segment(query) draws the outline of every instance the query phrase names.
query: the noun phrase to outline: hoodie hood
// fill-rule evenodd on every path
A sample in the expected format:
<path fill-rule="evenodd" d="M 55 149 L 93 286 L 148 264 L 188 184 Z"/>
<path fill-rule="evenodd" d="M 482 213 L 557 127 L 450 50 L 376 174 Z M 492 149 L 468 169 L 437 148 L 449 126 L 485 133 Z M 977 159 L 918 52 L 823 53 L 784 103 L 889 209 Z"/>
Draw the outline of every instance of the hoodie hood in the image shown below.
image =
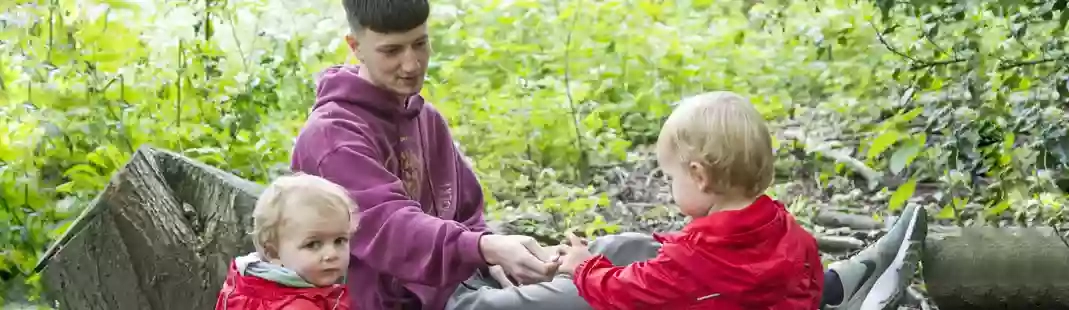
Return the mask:
<path fill-rule="evenodd" d="M 256 252 L 235 258 L 230 264 L 225 281 L 218 295 L 215 309 L 243 310 L 262 309 L 293 309 L 297 306 L 301 309 L 322 309 L 351 310 L 351 298 L 345 285 L 337 284 L 321 287 L 317 287 L 305 281 L 294 272 L 283 267 L 265 262 Z"/>
<path fill-rule="evenodd" d="M 717 212 L 705 217 L 694 219 L 685 227 L 680 235 L 669 237 L 690 245 L 687 251 L 670 250 L 665 254 L 678 261 L 687 262 L 700 274 L 717 274 L 717 277 L 702 277 L 703 284 L 709 287 L 759 287 L 780 290 L 789 285 L 781 279 L 790 279 L 800 272 L 796 266 L 808 254 L 818 255 L 814 252 L 806 253 L 809 245 L 815 246 L 815 240 L 793 220 L 783 204 L 763 194 L 751 205 L 745 209 Z"/>
<path fill-rule="evenodd" d="M 315 286 L 302 278 L 295 271 L 264 261 L 259 254 L 254 252 L 248 255 L 239 257 L 235 259 L 235 263 L 238 273 L 243 276 L 251 275 L 289 287 L 302 288 L 311 288 Z"/>
<path fill-rule="evenodd" d="M 316 76 L 316 100 L 312 110 L 317 109 L 324 105 L 332 102 L 346 106 L 355 106 L 369 111 L 383 118 L 395 118 L 412 119 L 419 115 L 424 105 L 424 100 L 418 93 L 408 97 L 406 105 L 398 102 L 396 94 L 373 84 L 369 81 L 359 76 L 360 65 L 339 65 L 326 68 Z"/>

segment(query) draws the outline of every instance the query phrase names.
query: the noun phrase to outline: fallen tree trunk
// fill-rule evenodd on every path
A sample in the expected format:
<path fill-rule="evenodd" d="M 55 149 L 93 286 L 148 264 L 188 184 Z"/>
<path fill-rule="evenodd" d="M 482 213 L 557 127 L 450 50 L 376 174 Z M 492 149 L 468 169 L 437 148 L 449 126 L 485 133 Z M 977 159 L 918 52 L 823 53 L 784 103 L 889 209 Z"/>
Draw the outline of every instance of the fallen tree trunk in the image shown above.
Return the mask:
<path fill-rule="evenodd" d="M 43 274 L 47 298 L 56 301 L 61 309 L 182 309 L 211 309 L 224 280 L 230 258 L 254 250 L 247 232 L 251 227 L 251 212 L 262 186 L 174 153 L 144 146 L 134 153 L 129 162 L 113 176 L 110 183 L 73 224 L 69 230 L 45 253 L 37 267 Z"/>
<path fill-rule="evenodd" d="M 996 309 L 1069 309 L 1069 247 L 1052 227 L 1017 228 L 969 227 L 965 228 L 951 228 L 941 232 L 930 231 L 922 256 L 923 277 L 930 297 L 941 310 L 969 309 L 973 310 Z"/>

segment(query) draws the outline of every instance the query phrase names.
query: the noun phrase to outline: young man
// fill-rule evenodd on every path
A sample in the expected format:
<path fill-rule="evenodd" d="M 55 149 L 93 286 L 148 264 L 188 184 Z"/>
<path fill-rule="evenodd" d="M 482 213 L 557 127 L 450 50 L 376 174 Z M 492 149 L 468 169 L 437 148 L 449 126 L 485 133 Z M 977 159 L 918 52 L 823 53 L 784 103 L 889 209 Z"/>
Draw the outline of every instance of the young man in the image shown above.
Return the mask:
<path fill-rule="evenodd" d="M 358 206 L 355 232 L 351 240 L 351 259 L 347 280 L 355 309 L 443 309 L 448 301 L 451 308 L 477 309 L 588 309 L 568 278 L 550 279 L 558 264 L 548 262 L 552 254 L 529 237 L 495 235 L 487 232 L 483 216 L 483 196 L 477 179 L 454 146 L 447 124 L 439 113 L 419 95 L 431 49 L 427 32 L 428 4 L 426 0 L 343 0 L 350 27 L 346 40 L 361 65 L 328 67 L 318 80 L 316 104 L 294 147 L 291 165 L 292 170 L 317 175 L 343 186 Z M 592 243 L 591 252 L 606 253 L 610 260 L 647 260 L 656 254 L 656 242 L 648 242 L 640 235 L 632 234 L 602 238 Z M 538 283 L 502 288 L 486 267 L 498 268 L 523 283 Z M 868 278 L 843 275 L 844 283 L 863 283 Z M 887 264 L 874 266 L 878 275 Z M 889 245 L 897 249 L 903 238 Z"/>
<path fill-rule="evenodd" d="M 552 252 L 541 248 L 531 237 L 494 235 L 488 233 L 483 217 L 483 193 L 473 172 L 455 148 L 446 122 L 438 112 L 418 94 L 422 86 L 431 49 L 426 24 L 430 9 L 426 0 L 343 0 L 351 31 L 345 38 L 361 66 L 337 66 L 326 69 L 318 79 L 316 103 L 306 124 L 296 139 L 291 161 L 292 170 L 320 176 L 344 187 L 358 206 L 353 236 L 348 281 L 355 309 L 442 309 L 458 284 L 489 265 L 496 265 L 524 283 L 547 280 L 557 265 L 547 261 Z"/>

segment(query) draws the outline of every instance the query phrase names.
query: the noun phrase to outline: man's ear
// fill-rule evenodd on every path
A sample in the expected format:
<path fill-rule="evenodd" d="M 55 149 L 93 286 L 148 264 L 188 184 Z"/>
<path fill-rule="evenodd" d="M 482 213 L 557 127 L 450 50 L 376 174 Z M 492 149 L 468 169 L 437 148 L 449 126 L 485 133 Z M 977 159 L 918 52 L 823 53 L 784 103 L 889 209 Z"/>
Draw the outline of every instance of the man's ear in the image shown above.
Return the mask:
<path fill-rule="evenodd" d="M 350 33 L 345 35 L 345 40 L 350 50 L 351 55 L 359 59 L 360 57 L 358 52 L 359 50 L 359 42 L 357 38 L 354 34 Z"/>

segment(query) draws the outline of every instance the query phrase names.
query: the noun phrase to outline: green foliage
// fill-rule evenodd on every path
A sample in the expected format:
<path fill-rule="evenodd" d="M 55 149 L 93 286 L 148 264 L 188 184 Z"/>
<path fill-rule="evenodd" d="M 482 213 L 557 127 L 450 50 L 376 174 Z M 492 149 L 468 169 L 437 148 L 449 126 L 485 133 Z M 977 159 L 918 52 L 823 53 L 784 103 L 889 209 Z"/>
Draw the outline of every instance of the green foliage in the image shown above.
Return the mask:
<path fill-rule="evenodd" d="M 708 90 L 728 90 L 749 94 L 777 131 L 780 180 L 813 183 L 811 187 L 890 192 L 889 210 L 925 199 L 943 208 L 940 214 L 963 223 L 1015 214 L 1024 221 L 1043 217 L 1038 211 L 1060 209 L 1066 197 L 1051 185 L 1069 161 L 1065 103 L 1068 97 L 1064 0 L 1037 5 L 1022 1 L 980 2 L 809 0 L 805 1 L 617 0 L 589 1 L 512 0 L 453 0 L 435 2 L 431 27 L 435 52 L 424 93 L 447 117 L 457 141 L 470 157 L 484 185 L 491 211 L 547 213 L 549 220 L 531 223 L 532 233 L 551 237 L 573 227 L 590 234 L 618 230 L 597 211 L 610 204 L 604 171 L 623 164 L 635 146 L 652 142 L 673 101 Z M 136 147 L 147 143 L 176 151 L 261 183 L 287 170 L 288 152 L 314 97 L 313 75 L 326 66 L 350 60 L 342 37 L 345 27 L 337 1 L 198 0 L 176 1 L 11 0 L 0 3 L 0 128 L 0 276 L 27 274 L 48 242 L 63 232 L 69 220 L 103 187 Z M 987 211 L 967 213 L 976 204 Z"/>
<path fill-rule="evenodd" d="M 912 176 L 902 187 L 912 191 L 917 180 L 944 182 L 949 193 L 937 199 L 944 208 L 939 217 L 952 218 L 961 224 L 995 222 L 1008 216 L 1016 222 L 1026 224 L 1037 218 L 1057 219 L 1066 198 L 1044 199 L 1048 204 L 1032 203 L 1048 192 L 1063 192 L 1068 187 L 1064 173 L 1069 166 L 1069 137 L 1066 133 L 1069 116 L 1066 112 L 1069 99 L 1069 58 L 1066 1 L 912 1 L 900 2 L 876 0 L 884 18 L 872 24 L 881 29 L 880 44 L 905 61 L 893 73 L 903 87 L 898 88 L 903 94 L 899 104 L 886 108 L 897 116 L 908 115 L 886 132 L 892 136 L 903 130 L 910 138 L 903 141 L 879 136 L 869 148 L 880 153 L 889 140 L 896 140 L 895 153 L 889 158 L 893 174 Z M 970 207 L 982 207 L 986 212 L 961 213 Z M 919 151 L 922 159 L 912 163 Z"/>
<path fill-rule="evenodd" d="M 251 180 L 263 181 L 286 166 L 291 140 L 301 124 L 301 111 L 312 96 L 308 79 L 295 78 L 291 73 L 305 71 L 302 65 L 290 59 L 300 42 L 275 41 L 257 48 L 262 52 L 255 65 L 238 52 L 224 52 L 224 43 L 214 39 L 209 28 L 197 26 L 213 19 L 235 18 L 235 12 L 201 2 L 167 4 L 170 13 L 151 14 L 151 10 L 116 1 L 97 2 L 75 1 L 27 2 L 5 2 L 0 35 L 0 76 L 2 80 L 0 139 L 0 226 L 0 272 L 8 274 L 28 274 L 48 242 L 63 232 L 69 220 L 106 184 L 112 173 L 124 164 L 137 146 L 147 143 L 180 151 L 189 156 L 233 172 Z"/>

